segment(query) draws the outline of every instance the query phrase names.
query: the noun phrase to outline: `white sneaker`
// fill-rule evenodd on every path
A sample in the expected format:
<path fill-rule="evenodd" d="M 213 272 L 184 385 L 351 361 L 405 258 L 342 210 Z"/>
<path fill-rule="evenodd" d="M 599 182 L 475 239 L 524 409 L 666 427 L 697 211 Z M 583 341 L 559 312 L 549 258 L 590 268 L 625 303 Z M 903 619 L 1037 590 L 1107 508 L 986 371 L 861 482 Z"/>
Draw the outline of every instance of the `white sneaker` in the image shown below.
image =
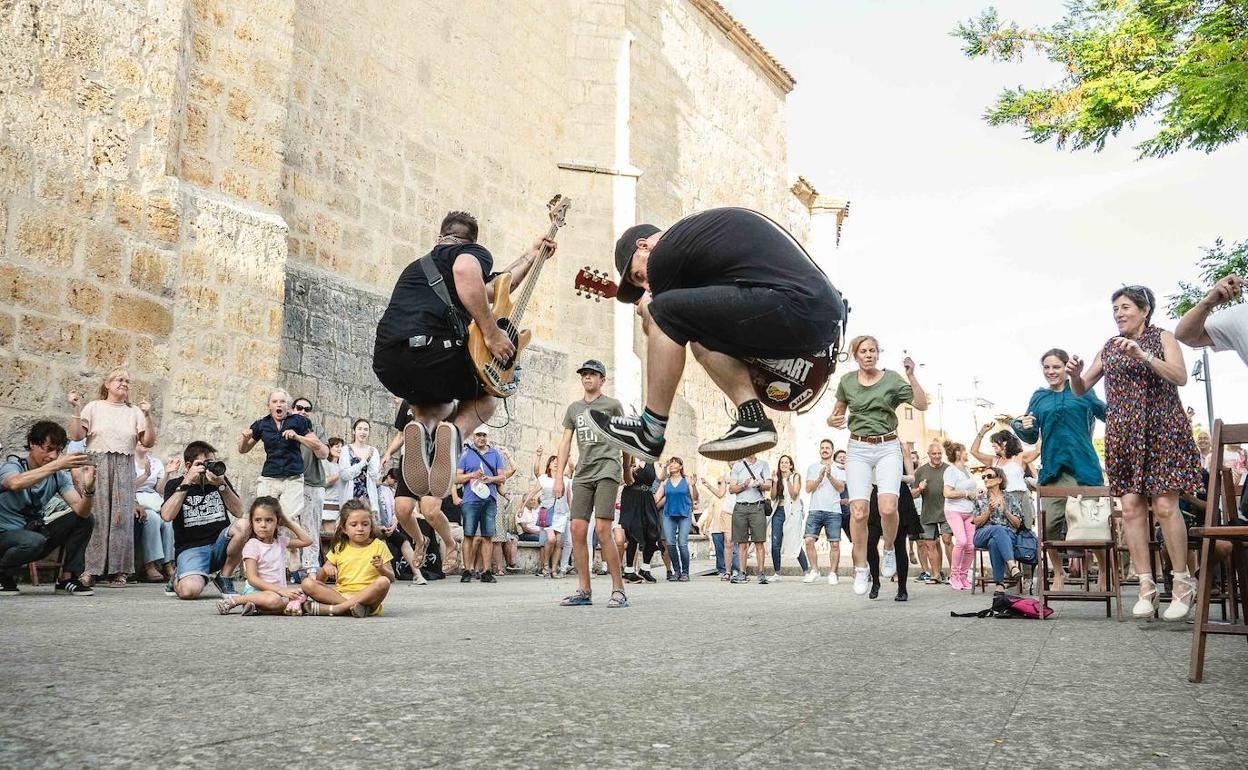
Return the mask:
<path fill-rule="evenodd" d="M 820 574 L 817 569 L 812 569 L 807 573 L 802 582 L 806 584 L 812 584 L 819 578 Z"/>
<path fill-rule="evenodd" d="M 839 584 L 839 578 L 836 572 L 833 571 L 828 574 L 827 579 L 828 585 L 834 586 Z"/>
<path fill-rule="evenodd" d="M 857 595 L 864 595 L 868 592 L 870 584 L 870 573 L 869 568 L 854 568 L 853 592 Z"/>
<path fill-rule="evenodd" d="M 769 582 L 781 582 L 781 574 L 777 572 L 773 572 L 773 573 L 768 579 Z"/>
<path fill-rule="evenodd" d="M 891 548 L 884 551 L 881 569 L 881 577 L 885 579 L 892 578 L 896 573 L 896 552 Z"/>

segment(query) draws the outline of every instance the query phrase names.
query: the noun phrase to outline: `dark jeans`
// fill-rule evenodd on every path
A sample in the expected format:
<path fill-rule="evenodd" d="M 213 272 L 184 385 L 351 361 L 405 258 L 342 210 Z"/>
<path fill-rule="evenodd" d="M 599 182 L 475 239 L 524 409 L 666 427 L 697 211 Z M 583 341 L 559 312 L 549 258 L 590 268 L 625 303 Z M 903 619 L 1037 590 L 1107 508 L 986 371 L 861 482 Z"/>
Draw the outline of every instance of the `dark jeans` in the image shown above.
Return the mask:
<path fill-rule="evenodd" d="M 773 514 L 771 522 L 771 554 L 773 565 L 773 572 L 779 574 L 781 570 L 781 549 L 783 538 L 783 529 L 786 518 L 785 508 L 782 506 L 777 508 Z M 809 565 L 804 550 L 798 553 L 797 560 L 803 572 L 809 572 Z"/>
<path fill-rule="evenodd" d="M 45 557 L 58 546 L 64 546 L 62 570 L 75 575 L 80 574 L 84 567 L 85 550 L 94 524 L 93 518 L 81 518 L 71 512 L 62 515 L 45 526 L 42 533 L 23 529 L 0 532 L 0 571 L 10 573 L 16 568 Z"/>
<path fill-rule="evenodd" d="M 710 534 L 714 545 L 716 557 L 716 571 L 722 574 L 726 571 L 725 566 L 727 561 L 725 557 L 725 533 L 719 532 Z M 738 571 L 739 560 L 737 549 L 730 544 L 728 544 L 731 551 L 731 571 Z"/>

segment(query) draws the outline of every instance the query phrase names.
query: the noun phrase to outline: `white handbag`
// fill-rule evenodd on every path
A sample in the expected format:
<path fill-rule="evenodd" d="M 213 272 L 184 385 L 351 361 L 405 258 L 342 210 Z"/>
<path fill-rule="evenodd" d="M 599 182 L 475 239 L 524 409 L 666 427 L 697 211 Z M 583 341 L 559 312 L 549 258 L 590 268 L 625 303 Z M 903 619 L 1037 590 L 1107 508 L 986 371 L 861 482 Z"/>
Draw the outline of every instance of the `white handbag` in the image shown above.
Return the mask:
<path fill-rule="evenodd" d="M 1110 519 L 1112 510 L 1110 500 L 1102 497 L 1097 498 L 1067 497 L 1066 508 L 1067 540 L 1110 540 Z"/>

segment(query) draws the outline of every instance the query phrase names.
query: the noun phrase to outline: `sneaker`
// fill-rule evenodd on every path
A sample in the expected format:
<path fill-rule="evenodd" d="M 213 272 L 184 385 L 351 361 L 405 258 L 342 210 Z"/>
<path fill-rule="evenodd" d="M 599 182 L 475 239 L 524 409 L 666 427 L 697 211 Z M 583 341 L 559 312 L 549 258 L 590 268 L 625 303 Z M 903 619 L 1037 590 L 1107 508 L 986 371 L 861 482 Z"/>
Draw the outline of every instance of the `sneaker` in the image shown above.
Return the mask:
<path fill-rule="evenodd" d="M 417 421 L 411 421 L 403 429 L 403 457 L 400 471 L 405 483 L 412 493 L 418 497 L 429 494 L 430 457 L 429 452 L 429 437 L 425 426 Z"/>
<path fill-rule="evenodd" d="M 679 576 L 677 574 L 669 570 L 666 573 L 666 582 L 675 582 Z"/>
<path fill-rule="evenodd" d="M 421 570 L 418 569 L 413 572 L 411 583 L 415 586 L 423 586 L 428 584 L 427 580 L 423 575 Z"/>
<path fill-rule="evenodd" d="M 812 584 L 819 578 L 820 574 L 817 569 L 813 569 L 807 572 L 802 582 L 806 584 Z"/>
<path fill-rule="evenodd" d="M 770 449 L 777 444 L 777 433 L 774 423 L 765 417 L 762 421 L 754 422 L 736 421 L 722 437 L 702 444 L 698 450 L 699 454 L 710 459 L 725 462 L 733 462 Z"/>
<path fill-rule="evenodd" d="M 781 574 L 775 571 L 770 577 L 768 581 L 774 583 L 781 582 L 782 578 Z"/>
<path fill-rule="evenodd" d="M 626 572 L 621 576 L 624 582 L 635 584 L 645 582 L 636 572 Z"/>
<path fill-rule="evenodd" d="M 213 584 L 217 589 L 221 595 L 230 595 L 238 593 L 235 588 L 233 577 L 223 576 L 219 574 L 211 580 Z"/>
<path fill-rule="evenodd" d="M 759 585 L 765 585 L 771 582 L 768 577 L 764 574 L 760 573 L 758 580 Z"/>
<path fill-rule="evenodd" d="M 176 592 L 173 579 L 171 579 L 165 583 L 164 588 L 164 594 L 167 596 L 176 596 Z"/>
<path fill-rule="evenodd" d="M 878 598 L 880 588 L 880 584 L 877 582 L 872 582 L 870 590 L 868 597 L 873 600 Z"/>
<path fill-rule="evenodd" d="M 930 574 L 925 571 L 919 574 L 916 579 L 916 583 L 924 583 L 930 579 Z"/>
<path fill-rule="evenodd" d="M 443 422 L 438 424 L 433 437 L 433 455 L 429 467 L 428 482 L 430 495 L 437 497 L 444 498 L 450 495 L 456 473 L 460 450 L 463 445 L 458 428 L 450 423 Z"/>
<path fill-rule="evenodd" d="M 658 582 L 653 576 L 651 570 L 638 570 L 638 574 L 644 582 L 653 584 Z"/>
<path fill-rule="evenodd" d="M 609 574 L 609 569 L 604 563 L 593 573 L 600 576 L 604 576 Z"/>
<path fill-rule="evenodd" d="M 75 577 L 55 583 L 54 593 L 61 593 L 72 596 L 90 596 L 94 595 L 93 589 L 80 583 Z"/>
<path fill-rule="evenodd" d="M 496 576 L 489 570 L 482 572 L 479 578 L 479 582 L 486 583 L 496 583 L 497 581 Z"/>
<path fill-rule="evenodd" d="M 689 573 L 681 573 L 678 578 L 678 582 L 690 582 L 690 577 Z"/>
<path fill-rule="evenodd" d="M 638 416 L 611 416 L 604 412 L 590 411 L 589 416 L 597 429 L 599 436 L 608 444 L 634 457 L 639 457 L 649 462 L 656 462 L 665 445 L 665 439 L 661 438 L 656 440 L 649 438 L 645 430 L 642 418 Z"/>
<path fill-rule="evenodd" d="M 863 595 L 868 592 L 870 585 L 870 573 L 868 568 L 854 568 L 853 592 L 857 595 Z"/>
<path fill-rule="evenodd" d="M 743 582 L 743 576 L 740 572 L 734 571 L 729 578 L 729 582 L 733 584 L 737 584 Z"/>
<path fill-rule="evenodd" d="M 831 571 L 827 577 L 827 582 L 829 586 L 834 586 L 839 584 L 839 576 L 835 571 Z"/>
<path fill-rule="evenodd" d="M 10 573 L 0 574 L 0 596 L 15 596 L 20 594 L 15 577 Z"/>
<path fill-rule="evenodd" d="M 566 576 L 573 576 L 577 575 L 577 571 L 574 566 L 570 566 L 562 573 Z"/>
<path fill-rule="evenodd" d="M 896 554 L 894 550 L 889 549 L 884 552 L 881 567 L 881 576 L 884 578 L 892 578 L 896 573 Z"/>
<path fill-rule="evenodd" d="M 461 575 L 460 582 L 463 583 L 468 583 L 472 581 L 473 575 L 472 571 L 467 570 L 463 570 Z"/>

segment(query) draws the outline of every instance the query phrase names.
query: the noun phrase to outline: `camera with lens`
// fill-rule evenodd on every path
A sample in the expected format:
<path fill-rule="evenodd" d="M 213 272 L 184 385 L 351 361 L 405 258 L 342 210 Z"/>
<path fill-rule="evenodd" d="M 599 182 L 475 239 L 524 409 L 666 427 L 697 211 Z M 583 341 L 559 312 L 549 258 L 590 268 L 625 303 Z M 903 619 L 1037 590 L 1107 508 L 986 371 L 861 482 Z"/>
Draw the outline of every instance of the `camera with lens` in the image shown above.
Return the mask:
<path fill-rule="evenodd" d="M 220 460 L 208 460 L 203 463 L 204 469 L 209 473 L 218 477 L 223 477 L 226 473 L 227 468 L 225 463 Z"/>

